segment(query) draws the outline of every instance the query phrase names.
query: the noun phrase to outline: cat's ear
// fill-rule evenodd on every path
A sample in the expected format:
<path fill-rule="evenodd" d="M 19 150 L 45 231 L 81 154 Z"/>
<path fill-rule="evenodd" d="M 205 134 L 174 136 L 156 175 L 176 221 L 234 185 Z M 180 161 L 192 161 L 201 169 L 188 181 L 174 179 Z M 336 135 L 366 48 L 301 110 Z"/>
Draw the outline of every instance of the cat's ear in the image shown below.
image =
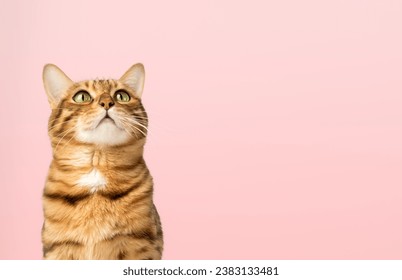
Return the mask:
<path fill-rule="evenodd" d="M 64 93 L 73 85 L 73 81 L 60 69 L 56 65 L 50 64 L 44 65 L 43 74 L 43 82 L 50 106 L 53 109 L 57 108 L 57 106 L 61 99 Z"/>
<path fill-rule="evenodd" d="M 125 73 L 119 80 L 123 83 L 130 87 L 136 94 L 139 98 L 141 98 L 143 90 L 145 77 L 145 72 L 144 67 L 141 63 L 137 63 L 127 70 Z"/>

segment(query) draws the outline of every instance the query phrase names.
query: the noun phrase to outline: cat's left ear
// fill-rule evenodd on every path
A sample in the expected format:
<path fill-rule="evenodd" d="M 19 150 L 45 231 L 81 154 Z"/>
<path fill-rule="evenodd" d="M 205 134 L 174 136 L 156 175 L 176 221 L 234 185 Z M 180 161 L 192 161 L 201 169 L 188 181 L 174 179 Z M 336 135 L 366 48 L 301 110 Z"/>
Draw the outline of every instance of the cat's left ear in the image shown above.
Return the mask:
<path fill-rule="evenodd" d="M 144 67 L 141 63 L 137 63 L 130 68 L 125 73 L 119 80 L 123 83 L 130 87 L 136 94 L 139 98 L 141 98 L 143 90 L 145 77 L 145 72 Z"/>
<path fill-rule="evenodd" d="M 59 102 L 68 89 L 70 87 L 74 84 L 72 80 L 59 68 L 55 65 L 51 64 L 44 65 L 43 74 L 43 82 L 50 106 L 52 109 L 56 109 Z"/>

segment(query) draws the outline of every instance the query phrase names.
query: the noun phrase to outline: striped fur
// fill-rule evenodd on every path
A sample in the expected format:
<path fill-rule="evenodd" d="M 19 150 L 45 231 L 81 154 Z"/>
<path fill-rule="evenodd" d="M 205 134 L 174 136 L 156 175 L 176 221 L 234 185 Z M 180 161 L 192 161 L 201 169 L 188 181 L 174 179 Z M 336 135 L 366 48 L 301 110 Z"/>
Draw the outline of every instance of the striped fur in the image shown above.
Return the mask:
<path fill-rule="evenodd" d="M 57 75 L 65 74 L 55 66 L 45 66 L 44 80 L 52 110 L 48 127 L 53 152 L 53 156 L 43 194 L 44 222 L 42 232 L 43 254 L 44 259 L 161 259 L 163 247 L 163 236 L 159 216 L 153 202 L 153 183 L 152 178 L 143 158 L 143 150 L 146 138 L 148 119 L 140 98 L 142 87 L 138 88 L 127 82 L 124 76 L 119 80 L 93 80 L 75 83 L 66 79 L 61 82 Z M 83 104 L 74 102 L 73 97 L 76 93 L 83 90 L 87 92 L 93 97 L 91 103 Z M 118 103 L 114 96 L 116 90 L 123 90 L 130 95 L 131 99 L 128 103 Z M 106 110 L 111 119 L 104 119 Z M 109 109 L 100 104 L 110 104 Z M 57 74 L 50 73 L 48 67 Z"/>

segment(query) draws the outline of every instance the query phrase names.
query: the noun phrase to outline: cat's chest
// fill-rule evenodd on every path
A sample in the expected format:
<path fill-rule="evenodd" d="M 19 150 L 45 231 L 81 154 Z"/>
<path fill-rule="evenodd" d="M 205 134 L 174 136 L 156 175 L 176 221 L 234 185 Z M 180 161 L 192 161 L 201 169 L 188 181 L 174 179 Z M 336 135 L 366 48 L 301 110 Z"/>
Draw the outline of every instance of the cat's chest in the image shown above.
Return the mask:
<path fill-rule="evenodd" d="M 123 187 L 122 178 L 131 178 L 135 172 L 133 174 L 134 166 L 139 162 L 140 157 L 133 156 L 133 153 L 129 151 L 115 151 L 95 150 L 81 148 L 76 150 L 71 150 L 69 154 L 58 160 L 57 164 L 54 166 L 66 166 L 70 167 L 69 176 L 63 176 L 63 180 L 67 181 L 70 185 L 87 189 L 93 193 L 100 189 L 118 187 Z M 140 167 L 144 165 L 139 164 Z"/>
<path fill-rule="evenodd" d="M 79 176 L 77 182 L 76 180 L 76 185 L 80 187 L 88 188 L 91 192 L 94 192 L 99 189 L 104 188 L 107 184 L 108 181 L 106 176 L 97 168 L 93 167 L 91 171 L 89 173 L 85 173 Z"/>
<path fill-rule="evenodd" d="M 105 155 L 98 151 L 90 152 L 80 151 L 82 152 L 77 152 L 71 157 L 72 161 L 71 163 L 82 170 L 75 178 L 74 186 L 75 185 L 79 187 L 88 188 L 92 192 L 105 187 L 108 183 L 109 179 L 106 172 L 105 165 L 107 165 L 107 160 Z"/>

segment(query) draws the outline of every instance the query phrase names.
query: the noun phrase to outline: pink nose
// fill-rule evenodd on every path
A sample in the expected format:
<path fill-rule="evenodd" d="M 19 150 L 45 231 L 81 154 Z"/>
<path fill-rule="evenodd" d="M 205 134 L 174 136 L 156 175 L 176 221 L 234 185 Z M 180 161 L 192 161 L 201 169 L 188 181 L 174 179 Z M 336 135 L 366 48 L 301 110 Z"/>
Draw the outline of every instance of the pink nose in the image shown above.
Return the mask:
<path fill-rule="evenodd" d="M 110 109 L 115 104 L 113 100 L 109 94 L 102 94 L 99 100 L 99 105 L 103 107 L 106 110 Z"/>

